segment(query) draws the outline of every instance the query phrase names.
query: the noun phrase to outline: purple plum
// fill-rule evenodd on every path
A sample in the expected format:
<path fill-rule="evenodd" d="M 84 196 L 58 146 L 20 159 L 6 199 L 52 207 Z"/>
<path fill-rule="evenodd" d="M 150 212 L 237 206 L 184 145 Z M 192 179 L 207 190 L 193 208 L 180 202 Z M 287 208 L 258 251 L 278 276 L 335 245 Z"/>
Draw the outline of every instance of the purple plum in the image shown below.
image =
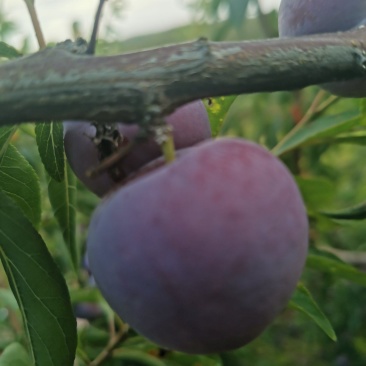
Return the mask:
<path fill-rule="evenodd" d="M 279 31 L 280 37 L 294 37 L 313 34 L 328 33 L 351 30 L 365 24 L 366 20 L 366 0 L 360 0 L 282 0 L 279 9 Z M 329 83 L 322 85 L 323 88 L 336 95 L 344 97 L 366 97 L 366 78 L 362 78 L 343 82 Z"/>
<path fill-rule="evenodd" d="M 91 271 L 99 288 L 107 301 L 120 317 L 139 333 L 164 348 L 195 354 L 202 354 L 226 351 L 245 345 L 260 335 L 263 331 L 286 306 L 303 270 L 308 248 L 308 223 L 305 207 L 294 179 L 282 162 L 259 145 L 241 139 L 224 138 L 203 142 L 189 149 L 172 163 L 156 169 L 114 191 L 103 200 L 92 217 L 87 240 L 87 252 Z"/>
<path fill-rule="evenodd" d="M 107 172 L 92 178 L 87 176 L 86 172 L 90 169 L 98 165 L 102 159 L 95 143 L 93 140 L 96 135 L 96 128 L 92 123 L 85 121 L 64 121 L 64 142 L 66 154 L 71 167 L 79 179 L 93 192 L 99 196 L 102 196 L 118 185 L 119 180 Z M 168 124 L 172 125 L 175 145 L 177 149 L 188 147 L 211 137 L 210 125 L 207 112 L 202 101 L 195 101 L 177 109 L 175 112 L 166 118 Z M 160 148 L 152 139 L 140 143 L 131 150 L 118 167 L 124 178 L 134 172 L 144 165 L 161 155 Z M 124 144 L 134 139 L 139 130 L 138 126 L 118 123 L 117 128 L 119 133 L 122 137 L 122 143 Z"/>

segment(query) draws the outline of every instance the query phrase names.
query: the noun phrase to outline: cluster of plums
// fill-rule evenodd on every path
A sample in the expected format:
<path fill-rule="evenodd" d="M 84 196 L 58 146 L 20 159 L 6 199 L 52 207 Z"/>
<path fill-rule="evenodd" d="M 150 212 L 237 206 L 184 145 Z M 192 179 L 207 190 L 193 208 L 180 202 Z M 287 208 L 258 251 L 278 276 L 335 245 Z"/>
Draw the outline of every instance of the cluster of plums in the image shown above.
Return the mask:
<path fill-rule="evenodd" d="M 360 27 L 366 25 L 366 0 L 282 0 L 279 10 L 279 33 L 281 37 L 295 37 L 297 36 L 345 31 Z M 356 79 L 356 80 L 341 82 L 328 83 L 321 86 L 325 89 L 336 95 L 344 97 L 366 97 L 366 78 Z"/>
<path fill-rule="evenodd" d="M 96 127 L 88 122 L 65 122 L 65 146 L 68 158 L 76 174 L 94 192 L 105 197 L 93 215 L 88 233 L 87 252 L 90 269 L 102 293 L 112 308 L 139 333 L 163 347 L 190 353 L 211 353 L 229 350 L 245 345 L 259 335 L 285 307 L 301 274 L 307 252 L 308 232 L 307 216 L 301 196 L 292 176 L 282 162 L 260 146 L 242 139 L 230 138 L 211 139 L 207 111 L 200 100 L 180 108 L 167 119 L 174 128 L 174 140 L 179 148 L 176 161 L 161 165 L 120 186 L 106 173 L 94 180 L 85 176 L 85 171 L 99 163 L 100 153 L 95 139 Z M 159 156 L 159 150 L 152 140 L 136 145 L 121 163 L 129 175 Z M 131 139 L 137 133 L 135 128 L 120 124 L 118 130 L 123 138 Z"/>

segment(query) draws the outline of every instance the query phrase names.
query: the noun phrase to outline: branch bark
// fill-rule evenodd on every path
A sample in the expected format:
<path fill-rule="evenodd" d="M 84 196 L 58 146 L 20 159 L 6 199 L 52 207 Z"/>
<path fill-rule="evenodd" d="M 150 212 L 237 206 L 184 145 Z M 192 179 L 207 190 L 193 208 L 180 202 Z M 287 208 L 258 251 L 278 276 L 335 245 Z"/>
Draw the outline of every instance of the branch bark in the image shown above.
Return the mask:
<path fill-rule="evenodd" d="M 244 42 L 216 43 L 201 39 L 194 42 L 116 56 L 101 57 L 73 54 L 60 47 L 46 49 L 27 57 L 0 65 L 0 125 L 34 121 L 45 121 L 70 119 L 106 121 L 121 121 L 133 123 L 148 123 L 152 117 L 169 114 L 178 106 L 199 98 L 235 94 L 291 90 L 331 81 L 366 77 L 366 29 L 359 29 L 354 31 L 305 37 Z"/>

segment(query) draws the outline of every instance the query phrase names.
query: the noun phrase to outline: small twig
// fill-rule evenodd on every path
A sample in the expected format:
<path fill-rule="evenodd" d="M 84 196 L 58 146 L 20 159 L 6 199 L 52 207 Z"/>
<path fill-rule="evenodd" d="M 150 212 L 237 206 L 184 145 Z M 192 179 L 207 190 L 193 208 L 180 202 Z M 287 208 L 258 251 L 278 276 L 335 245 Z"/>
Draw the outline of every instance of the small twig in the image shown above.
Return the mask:
<path fill-rule="evenodd" d="M 97 37 L 102 11 L 104 5 L 107 0 L 100 0 L 99 3 L 96 13 L 92 32 L 88 46 L 86 53 L 87 54 L 91 55 L 95 54 L 95 50 L 97 41 Z"/>
<path fill-rule="evenodd" d="M 90 366 L 97 366 L 102 364 L 102 362 L 108 358 L 113 350 L 124 340 L 127 338 L 129 327 L 127 324 L 123 324 L 119 331 L 112 337 L 111 338 L 108 344 L 102 351 L 89 365 Z"/>
<path fill-rule="evenodd" d="M 85 173 L 89 177 L 95 177 L 101 174 L 112 167 L 116 164 L 127 155 L 128 152 L 134 147 L 136 143 L 136 139 L 134 139 L 126 145 L 122 147 L 111 155 L 102 160 L 98 166 L 92 168 Z"/>
<path fill-rule="evenodd" d="M 284 144 L 291 138 L 310 121 L 317 115 L 322 112 L 326 109 L 337 100 L 340 99 L 335 96 L 331 96 L 326 100 L 322 104 L 321 101 L 326 93 L 326 92 L 322 90 L 317 93 L 314 99 L 307 111 L 301 119 L 287 135 L 283 138 L 281 140 L 272 150 L 273 154 L 277 155 L 277 153 Z"/>
<path fill-rule="evenodd" d="M 44 37 L 38 17 L 34 3 L 30 0 L 24 0 L 26 4 L 33 26 L 39 46 L 40 49 L 44 49 L 46 47 L 46 43 Z"/>

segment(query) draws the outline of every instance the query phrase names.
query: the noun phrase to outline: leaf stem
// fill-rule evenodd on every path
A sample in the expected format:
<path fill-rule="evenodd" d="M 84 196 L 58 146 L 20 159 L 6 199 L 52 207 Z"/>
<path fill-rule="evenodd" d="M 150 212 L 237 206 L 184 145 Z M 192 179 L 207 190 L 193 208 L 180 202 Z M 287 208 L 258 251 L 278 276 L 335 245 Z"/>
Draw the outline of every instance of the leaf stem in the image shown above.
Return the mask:
<path fill-rule="evenodd" d="M 313 101 L 307 111 L 301 119 L 290 131 L 272 150 L 273 155 L 280 155 L 283 153 L 278 153 L 282 146 L 290 139 L 309 122 L 317 115 L 326 110 L 332 104 L 340 98 L 332 95 L 328 98 L 322 103 L 321 102 L 326 92 L 322 90 L 320 90 L 315 97 Z"/>
<path fill-rule="evenodd" d="M 127 338 L 129 327 L 127 324 L 123 324 L 118 332 L 112 337 L 111 338 L 107 345 L 102 351 L 88 366 L 97 366 L 101 365 L 103 361 L 107 359 L 116 346 L 125 339 Z"/>

